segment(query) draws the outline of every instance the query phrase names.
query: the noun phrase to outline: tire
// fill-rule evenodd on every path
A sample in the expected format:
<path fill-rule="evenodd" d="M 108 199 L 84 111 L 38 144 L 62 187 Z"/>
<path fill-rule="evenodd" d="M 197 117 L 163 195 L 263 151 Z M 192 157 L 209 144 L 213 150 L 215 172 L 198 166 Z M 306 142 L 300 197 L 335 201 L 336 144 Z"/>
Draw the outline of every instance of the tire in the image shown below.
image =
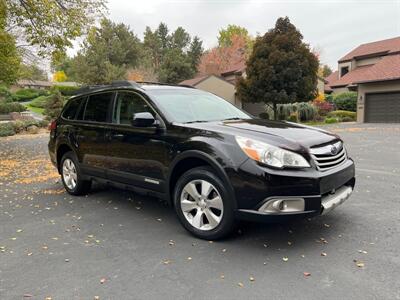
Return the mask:
<path fill-rule="evenodd" d="M 174 191 L 174 206 L 179 220 L 185 229 L 198 238 L 209 240 L 216 240 L 228 236 L 233 230 L 235 225 L 234 214 L 234 203 L 222 181 L 215 173 L 213 169 L 209 167 L 197 167 L 186 172 L 179 178 Z"/>
<path fill-rule="evenodd" d="M 83 180 L 81 171 L 79 167 L 78 161 L 75 155 L 71 150 L 63 155 L 60 165 L 60 172 L 62 181 L 65 189 L 69 194 L 74 195 L 83 195 L 88 193 L 91 187 L 91 180 Z M 75 170 L 75 175 L 73 174 Z"/>

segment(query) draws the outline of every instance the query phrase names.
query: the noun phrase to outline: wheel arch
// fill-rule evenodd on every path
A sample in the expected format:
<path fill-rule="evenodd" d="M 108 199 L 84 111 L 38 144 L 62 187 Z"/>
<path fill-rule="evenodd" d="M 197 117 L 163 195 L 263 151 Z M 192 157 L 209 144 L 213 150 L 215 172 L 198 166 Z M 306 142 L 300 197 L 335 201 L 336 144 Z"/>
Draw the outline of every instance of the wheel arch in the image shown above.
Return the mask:
<path fill-rule="evenodd" d="M 184 152 L 175 158 L 171 164 L 170 171 L 168 175 L 167 183 L 167 200 L 170 205 L 173 206 L 173 194 L 175 186 L 179 178 L 187 171 L 193 168 L 201 166 L 208 166 L 212 168 L 223 182 L 226 186 L 232 200 L 235 208 L 236 208 L 236 204 L 234 191 L 227 174 L 219 162 L 214 158 L 208 154 L 201 151 L 195 150 L 189 150 Z"/>
<path fill-rule="evenodd" d="M 71 151 L 74 152 L 73 148 L 67 144 L 66 143 L 62 143 L 64 144 L 60 144 L 57 148 L 56 155 L 56 160 L 58 172 L 60 173 L 60 163 L 62 158 L 64 154 Z"/>

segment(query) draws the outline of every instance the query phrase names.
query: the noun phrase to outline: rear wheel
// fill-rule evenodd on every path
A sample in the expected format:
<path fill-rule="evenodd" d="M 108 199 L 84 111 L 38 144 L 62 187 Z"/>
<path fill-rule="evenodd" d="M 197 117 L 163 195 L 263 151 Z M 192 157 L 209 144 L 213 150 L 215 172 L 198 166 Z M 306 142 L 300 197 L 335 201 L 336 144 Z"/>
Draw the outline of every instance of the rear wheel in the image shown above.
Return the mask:
<path fill-rule="evenodd" d="M 227 190 L 220 179 L 210 167 L 199 167 L 188 171 L 181 176 L 177 183 L 174 194 L 175 209 L 180 221 L 185 228 L 194 235 L 200 238 L 209 240 L 222 238 L 228 235 L 234 229 L 234 213 L 232 199 L 229 198 L 229 194 Z"/>
<path fill-rule="evenodd" d="M 91 181 L 85 180 L 82 179 L 82 175 L 74 153 L 71 151 L 64 154 L 61 161 L 60 170 L 62 180 L 64 187 L 69 194 L 75 195 L 79 195 L 86 194 L 90 189 L 91 185 Z"/>

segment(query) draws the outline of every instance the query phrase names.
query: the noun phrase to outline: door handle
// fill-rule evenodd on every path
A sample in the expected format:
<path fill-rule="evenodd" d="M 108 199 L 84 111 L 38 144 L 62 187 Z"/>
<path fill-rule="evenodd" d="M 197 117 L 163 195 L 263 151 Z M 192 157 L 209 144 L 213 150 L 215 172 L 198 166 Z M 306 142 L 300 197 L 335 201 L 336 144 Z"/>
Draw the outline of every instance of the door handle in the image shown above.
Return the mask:
<path fill-rule="evenodd" d="M 111 134 L 110 137 L 111 141 L 113 139 L 119 140 L 121 140 L 126 136 L 123 134 Z"/>

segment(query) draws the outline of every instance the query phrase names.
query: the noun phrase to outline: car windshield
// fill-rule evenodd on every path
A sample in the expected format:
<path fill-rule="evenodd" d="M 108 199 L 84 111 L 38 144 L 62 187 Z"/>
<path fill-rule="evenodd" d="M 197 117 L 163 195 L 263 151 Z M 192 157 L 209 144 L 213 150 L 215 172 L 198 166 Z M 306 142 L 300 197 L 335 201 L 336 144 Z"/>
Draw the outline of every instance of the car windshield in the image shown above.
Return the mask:
<path fill-rule="evenodd" d="M 172 121 L 180 123 L 203 122 L 233 119 L 250 119 L 251 117 L 227 101 L 213 94 L 195 89 L 180 89 L 172 89 L 148 90 L 149 93 L 158 106 L 166 116 L 172 119 Z"/>

